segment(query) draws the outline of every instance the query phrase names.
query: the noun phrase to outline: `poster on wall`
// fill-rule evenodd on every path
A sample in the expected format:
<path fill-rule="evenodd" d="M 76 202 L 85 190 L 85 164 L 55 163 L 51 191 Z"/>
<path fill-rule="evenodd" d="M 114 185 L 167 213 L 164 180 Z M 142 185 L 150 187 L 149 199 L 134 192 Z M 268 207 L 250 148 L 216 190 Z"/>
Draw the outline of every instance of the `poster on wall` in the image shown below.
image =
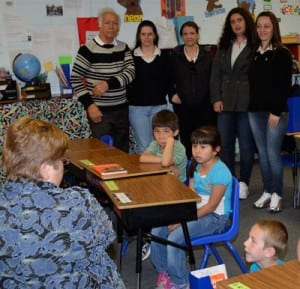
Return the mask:
<path fill-rule="evenodd" d="M 281 13 L 284 15 L 295 15 L 299 16 L 300 14 L 300 0 L 292 0 L 294 1 L 288 0 L 280 0 L 281 9 Z"/>
<path fill-rule="evenodd" d="M 208 17 L 212 17 L 217 15 L 222 14 L 226 12 L 225 8 L 224 8 L 222 3 L 219 2 L 221 1 L 207 0 L 206 9 L 204 12 L 206 18 Z"/>
<path fill-rule="evenodd" d="M 173 17 L 180 16 L 185 16 L 186 14 L 186 0 L 161 0 L 161 16 L 165 17 L 168 19 L 175 18 Z"/>
<path fill-rule="evenodd" d="M 254 18 L 255 16 L 255 11 L 256 5 L 255 0 L 238 0 L 237 2 L 239 7 L 244 8 L 244 9 L 249 11 L 252 15 Z M 266 2 L 271 2 L 271 0 L 266 0 Z"/>
<path fill-rule="evenodd" d="M 140 1 L 138 0 L 118 0 L 118 3 L 122 6 L 126 8 L 126 11 L 124 15 L 124 22 L 141 22 L 143 18 L 143 12 L 140 6 Z"/>
<path fill-rule="evenodd" d="M 79 42 L 80 46 L 84 45 L 85 44 L 90 40 L 94 38 L 97 34 L 99 30 L 98 22 L 98 18 L 96 17 L 77 17 L 77 26 Z"/>

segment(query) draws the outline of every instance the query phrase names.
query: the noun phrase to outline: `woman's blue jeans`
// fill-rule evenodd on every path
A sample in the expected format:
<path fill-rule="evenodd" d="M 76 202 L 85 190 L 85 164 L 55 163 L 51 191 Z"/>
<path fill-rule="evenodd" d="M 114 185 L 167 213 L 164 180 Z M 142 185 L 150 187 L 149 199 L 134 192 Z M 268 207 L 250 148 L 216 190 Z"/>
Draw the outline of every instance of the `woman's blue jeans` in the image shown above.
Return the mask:
<path fill-rule="evenodd" d="M 137 106 L 129 105 L 129 121 L 132 127 L 135 139 L 137 145 L 138 153 L 141 154 L 145 151 L 153 139 L 152 120 L 153 116 L 158 112 L 164 109 L 167 109 L 167 105 L 144 106 Z"/>
<path fill-rule="evenodd" d="M 288 121 L 288 113 L 282 113 L 278 125 L 274 128 L 270 128 L 268 121 L 270 113 L 268 112 L 249 112 L 249 116 L 250 124 L 257 147 L 259 154 L 260 165 L 262 173 L 263 183 L 263 190 L 270 193 L 276 192 L 280 196 L 282 196 L 283 180 L 283 166 L 281 156 L 281 148 L 284 136 L 286 132 Z"/>
<path fill-rule="evenodd" d="M 189 272 L 187 265 L 185 251 L 169 245 L 162 244 L 152 241 L 151 244 L 151 259 L 158 273 L 167 272 L 171 278 L 172 282 L 179 285 L 188 284 L 188 276 Z M 190 237 L 193 238 L 205 235 L 222 232 L 228 224 L 229 218 L 224 215 L 221 216 L 214 213 L 211 213 L 195 221 L 188 222 L 187 224 Z M 169 234 L 167 227 L 152 228 L 152 234 L 169 240 L 179 244 L 184 244 L 184 235 L 181 226 Z"/>
<path fill-rule="evenodd" d="M 218 115 L 218 127 L 221 137 L 221 158 L 231 171 L 232 175 L 236 176 L 235 172 L 235 143 L 236 137 L 238 138 L 240 153 L 240 177 L 237 176 L 238 180 L 245 182 L 248 186 L 250 179 L 253 165 L 255 149 L 255 144 L 253 138 L 252 132 L 249 123 L 248 112 L 219 112 Z"/>

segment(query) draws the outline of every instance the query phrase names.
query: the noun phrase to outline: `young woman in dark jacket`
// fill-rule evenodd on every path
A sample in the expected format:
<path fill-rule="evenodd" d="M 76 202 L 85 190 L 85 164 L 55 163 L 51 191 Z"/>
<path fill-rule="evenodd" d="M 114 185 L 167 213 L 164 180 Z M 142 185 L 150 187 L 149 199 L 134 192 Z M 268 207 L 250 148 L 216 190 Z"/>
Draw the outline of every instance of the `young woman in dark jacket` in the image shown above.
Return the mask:
<path fill-rule="evenodd" d="M 246 199 L 249 193 L 248 187 L 252 170 L 255 146 L 249 122 L 248 113 L 248 109 L 250 94 L 248 74 L 249 63 L 254 51 L 253 46 L 254 22 L 250 13 L 239 7 L 235 7 L 227 15 L 212 68 L 212 74 L 210 83 L 212 100 L 214 107 L 214 111 L 218 113 L 218 126 L 221 136 L 222 145 L 221 158 L 229 168 L 234 176 L 235 174 L 235 141 L 238 137 L 240 156 L 240 172 L 239 176 L 240 184 L 240 199 Z"/>
<path fill-rule="evenodd" d="M 183 24 L 180 31 L 184 44 L 174 48 L 172 52 L 172 64 L 173 86 L 170 97 L 173 107 L 179 118 L 180 134 L 180 138 L 186 149 L 187 157 L 191 158 L 191 143 L 190 139 L 192 131 L 203 125 L 215 123 L 215 117 L 210 100 L 210 94 L 209 81 L 211 72 L 212 60 L 211 54 L 198 44 L 199 38 L 199 28 L 195 22 L 190 21 Z"/>

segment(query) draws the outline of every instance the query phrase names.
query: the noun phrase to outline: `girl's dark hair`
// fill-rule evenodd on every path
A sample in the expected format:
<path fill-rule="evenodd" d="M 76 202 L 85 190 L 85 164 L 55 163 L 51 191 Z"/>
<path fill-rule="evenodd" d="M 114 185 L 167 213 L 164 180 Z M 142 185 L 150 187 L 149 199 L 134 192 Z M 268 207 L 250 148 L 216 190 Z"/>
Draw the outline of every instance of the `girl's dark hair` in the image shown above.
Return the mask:
<path fill-rule="evenodd" d="M 218 127 L 206 125 L 208 126 L 203 126 L 193 131 L 192 135 L 191 136 L 191 141 L 192 145 L 195 144 L 206 144 L 211 145 L 213 149 L 214 149 L 221 146 L 221 139 L 220 134 L 217 128 Z M 190 166 L 188 170 L 188 173 L 189 177 L 193 177 L 194 171 L 197 165 L 197 163 L 193 158 Z"/>
<path fill-rule="evenodd" d="M 186 27 L 190 27 L 194 28 L 198 35 L 199 33 L 199 27 L 195 22 L 191 21 L 189 21 L 185 22 L 182 26 L 181 25 L 180 32 L 181 37 L 183 33 L 183 29 Z"/>
<path fill-rule="evenodd" d="M 270 44 L 272 44 L 272 46 L 276 48 L 281 47 L 283 46 L 281 38 L 281 35 L 278 21 L 274 13 L 270 11 L 263 11 L 257 16 L 255 24 L 257 25 L 257 23 L 260 17 L 266 17 L 270 18 L 271 21 L 273 26 L 273 35 L 270 41 Z M 256 49 L 259 47 L 261 41 L 260 40 L 258 36 L 257 36 L 255 45 Z"/>
<path fill-rule="evenodd" d="M 238 14 L 242 16 L 244 20 L 246 25 L 245 36 L 247 39 L 247 44 L 251 47 L 253 47 L 256 33 L 254 22 L 253 18 L 249 11 L 244 9 L 244 8 L 239 7 L 235 7 L 229 12 L 225 20 L 222 33 L 220 38 L 219 41 L 219 48 L 224 49 L 228 49 L 232 43 L 236 38 L 236 34 L 233 32 L 230 21 L 232 15 L 234 14 Z"/>
<path fill-rule="evenodd" d="M 152 30 L 155 36 L 154 41 L 154 45 L 157 46 L 159 41 L 159 37 L 156 26 L 155 25 L 152 21 L 148 20 L 143 20 L 138 26 L 136 34 L 135 46 L 134 49 L 141 46 L 141 43 L 140 34 L 143 27 L 148 27 L 152 28 Z"/>

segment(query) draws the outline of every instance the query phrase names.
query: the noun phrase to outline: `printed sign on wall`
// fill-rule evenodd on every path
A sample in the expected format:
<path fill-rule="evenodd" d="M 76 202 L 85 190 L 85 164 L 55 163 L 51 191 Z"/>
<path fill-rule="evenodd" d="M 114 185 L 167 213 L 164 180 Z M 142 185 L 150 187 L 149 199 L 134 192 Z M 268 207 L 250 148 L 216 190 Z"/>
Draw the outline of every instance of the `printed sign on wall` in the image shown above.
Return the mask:
<path fill-rule="evenodd" d="M 124 22 L 141 22 L 143 18 L 143 14 L 142 10 L 140 6 L 140 1 L 138 0 L 118 0 L 118 3 L 122 6 L 126 8 L 126 11 L 124 15 Z"/>

